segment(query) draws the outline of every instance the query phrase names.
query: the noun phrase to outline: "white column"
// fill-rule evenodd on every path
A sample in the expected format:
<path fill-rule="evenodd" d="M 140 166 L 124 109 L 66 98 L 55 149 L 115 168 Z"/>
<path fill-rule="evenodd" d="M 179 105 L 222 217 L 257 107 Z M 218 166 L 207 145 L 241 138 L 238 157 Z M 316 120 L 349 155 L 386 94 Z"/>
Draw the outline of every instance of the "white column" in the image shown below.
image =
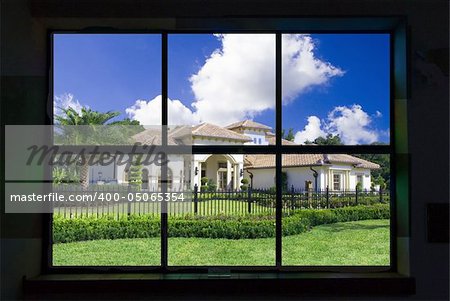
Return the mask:
<path fill-rule="evenodd" d="M 348 191 L 350 187 L 350 173 L 351 172 L 347 171 L 345 173 L 346 180 L 345 178 L 346 187 L 345 185 L 345 190 L 347 190 Z"/>
<path fill-rule="evenodd" d="M 330 190 L 334 189 L 333 188 L 333 176 L 331 170 L 328 170 L 328 184 L 327 184 Z"/>
<path fill-rule="evenodd" d="M 234 188 L 234 189 L 238 189 L 239 187 L 239 181 L 238 179 L 240 175 L 239 173 L 238 164 L 234 164 L 233 166 L 234 172 L 234 180 L 233 178 L 234 186 L 233 184 Z"/>
<path fill-rule="evenodd" d="M 199 186 L 200 189 L 201 184 L 201 180 L 202 166 L 202 162 L 198 162 L 197 166 L 198 170 L 198 174 L 196 176 L 195 173 L 195 169 L 194 172 L 195 178 L 194 182 Z"/>
<path fill-rule="evenodd" d="M 230 188 L 231 180 L 231 163 L 228 159 L 227 161 L 227 181 L 226 185 L 227 189 Z"/>
<path fill-rule="evenodd" d="M 236 185 L 240 187 L 241 183 L 242 178 L 243 180 L 243 174 L 242 177 L 240 172 L 242 168 L 243 170 L 243 164 L 239 163 L 238 165 L 237 163 L 237 173 L 238 185 Z M 251 183 L 247 184 L 250 185 L 250 184 Z"/>

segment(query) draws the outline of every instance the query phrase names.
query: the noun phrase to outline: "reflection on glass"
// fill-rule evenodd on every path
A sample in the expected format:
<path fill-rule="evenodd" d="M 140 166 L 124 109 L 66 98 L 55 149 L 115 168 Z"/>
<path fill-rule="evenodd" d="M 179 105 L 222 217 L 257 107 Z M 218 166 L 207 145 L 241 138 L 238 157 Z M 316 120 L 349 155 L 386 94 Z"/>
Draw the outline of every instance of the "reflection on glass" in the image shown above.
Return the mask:
<path fill-rule="evenodd" d="M 274 143 L 275 105 L 275 34 L 171 34 L 168 41 L 169 62 L 168 71 L 169 80 L 168 85 L 169 89 L 168 114 L 170 124 L 184 124 L 193 126 L 193 144 L 202 144 L 266 145 Z"/>
<path fill-rule="evenodd" d="M 273 181 L 273 170 L 267 173 L 264 180 L 257 175 L 252 168 L 252 163 L 256 160 L 255 156 L 236 154 L 206 154 L 202 155 L 193 155 L 192 176 L 192 188 L 191 214 L 185 214 L 169 213 L 169 247 L 168 252 L 169 266 L 275 266 L 275 207 L 276 191 Z M 262 156 L 270 162 L 274 161 L 274 155 L 256 155 L 256 157 Z"/>
<path fill-rule="evenodd" d="M 390 266 L 390 229 L 389 225 L 390 209 L 390 171 L 388 154 L 364 154 L 360 155 L 334 154 L 285 154 L 282 158 L 283 199 L 282 197 L 283 217 L 282 223 L 283 231 L 283 265 L 292 266 Z M 259 172 L 263 173 L 266 168 L 262 168 Z"/>
<path fill-rule="evenodd" d="M 318 145 L 322 144 L 345 145 L 368 144 L 389 144 L 390 110 L 390 53 L 389 34 L 282 34 L 282 45 L 283 138 L 298 144 Z"/>
<path fill-rule="evenodd" d="M 157 34 L 55 34 L 53 38 L 54 98 L 55 143 L 69 145 L 131 145 L 137 142 L 149 145 L 160 144 L 160 127 L 153 131 L 146 125 L 161 127 L 161 36 Z M 54 209 L 52 231 L 53 248 L 52 257 L 54 266 L 160 266 L 160 205 L 154 202 L 136 202 L 137 193 L 148 192 L 151 186 L 157 186 L 154 163 L 146 163 L 145 159 L 133 154 L 109 152 L 95 154 L 84 152 L 70 164 L 59 164 L 53 167 L 53 190 L 75 201 L 60 203 Z"/>

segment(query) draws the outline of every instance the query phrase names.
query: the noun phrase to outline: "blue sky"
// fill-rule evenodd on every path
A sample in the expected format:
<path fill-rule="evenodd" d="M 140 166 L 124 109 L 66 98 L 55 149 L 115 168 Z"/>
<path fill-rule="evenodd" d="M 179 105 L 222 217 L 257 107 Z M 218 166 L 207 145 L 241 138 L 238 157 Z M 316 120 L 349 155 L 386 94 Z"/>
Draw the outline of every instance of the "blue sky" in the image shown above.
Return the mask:
<path fill-rule="evenodd" d="M 102 111 L 112 110 L 122 112 L 122 117 L 126 117 L 125 109 L 134 103 L 135 99 L 150 99 L 161 93 L 161 43 L 159 35 L 137 34 L 59 34 L 54 36 L 54 95 L 58 96 L 67 93 L 72 94 L 82 105 L 86 105 L 95 110 Z"/>
<path fill-rule="evenodd" d="M 285 97 L 283 109 L 283 128 L 294 128 L 298 141 L 320 134 L 337 133 L 344 137 L 347 144 L 362 144 L 377 141 L 388 142 L 389 116 L 389 36 L 385 34 L 315 34 L 308 36 L 287 36 L 283 41 L 283 67 L 290 75 L 285 90 L 289 95 Z M 242 35 L 215 36 L 207 34 L 179 34 L 169 36 L 169 119 L 173 116 L 171 123 L 197 123 L 203 121 L 224 125 L 245 118 L 250 118 L 273 127 L 275 123 L 274 42 L 273 35 L 246 37 Z M 73 105 L 88 106 L 94 110 L 105 111 L 112 110 L 122 112 L 119 118 L 132 117 L 146 124 L 157 123 L 160 115 L 157 96 L 161 94 L 161 44 L 159 35 L 143 34 L 60 34 L 54 36 L 54 95 L 61 106 Z"/>

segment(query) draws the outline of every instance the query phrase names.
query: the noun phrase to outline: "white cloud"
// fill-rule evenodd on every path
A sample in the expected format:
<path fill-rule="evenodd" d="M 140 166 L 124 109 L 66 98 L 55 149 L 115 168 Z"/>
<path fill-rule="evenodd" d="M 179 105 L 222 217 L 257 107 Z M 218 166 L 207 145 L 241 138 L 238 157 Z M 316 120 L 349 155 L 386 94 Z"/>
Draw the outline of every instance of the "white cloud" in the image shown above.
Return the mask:
<path fill-rule="evenodd" d="M 374 117 L 379 118 L 383 116 L 383 114 L 379 111 L 377 110 L 374 115 Z"/>
<path fill-rule="evenodd" d="M 282 45 L 283 49 L 282 55 L 283 69 L 283 85 L 282 87 L 284 103 L 289 103 L 307 89 L 314 86 L 326 84 L 333 76 L 341 76 L 345 73 L 340 69 L 332 65 L 317 58 L 314 53 L 315 45 L 313 40 L 309 35 L 293 34 L 283 35 Z"/>
<path fill-rule="evenodd" d="M 222 45 L 212 53 L 198 71 L 190 77 L 191 87 L 194 94 L 194 100 L 192 104 L 192 110 L 177 100 L 169 101 L 169 124 L 195 124 L 199 122 L 209 122 L 223 126 L 238 121 L 248 118 L 252 119 L 262 112 L 275 107 L 275 36 L 271 34 L 220 34 L 216 36 Z M 290 102 L 297 96 L 312 86 L 326 84 L 331 77 L 343 75 L 343 71 L 315 57 L 314 52 L 314 43 L 309 35 L 283 35 L 283 79 L 284 103 Z M 143 124 L 161 124 L 160 107 L 161 99 L 159 95 L 150 101 L 142 100 L 137 100 L 134 105 L 125 110 L 130 118 L 138 120 Z"/>
<path fill-rule="evenodd" d="M 137 100 L 134 105 L 126 109 L 126 112 L 131 119 L 137 120 L 143 125 L 159 125 L 162 123 L 161 110 L 161 95 L 158 95 L 153 99 L 149 101 L 143 100 Z M 169 114 L 168 116 L 170 125 L 190 124 L 197 124 L 198 120 L 191 110 L 185 106 L 178 100 L 173 100 L 169 99 L 168 102 Z"/>
<path fill-rule="evenodd" d="M 275 108 L 275 36 L 270 34 L 226 34 L 217 36 L 221 43 L 221 47 L 212 53 L 198 72 L 190 77 L 191 85 L 195 98 L 193 105 L 195 113 L 199 120 L 224 125 L 247 118 L 253 118 L 265 110 Z M 310 87 L 325 84 L 331 77 L 344 74 L 341 70 L 329 64 L 318 59 L 314 56 L 314 41 L 307 35 L 283 35 L 283 80 L 284 102 L 287 103 Z"/>
<path fill-rule="evenodd" d="M 311 116 L 307 118 L 308 122 L 303 131 L 298 131 L 295 135 L 294 143 L 302 144 L 308 141 L 314 141 L 316 138 L 321 137 L 325 137 L 326 133 L 322 130 L 321 125 L 321 120 L 316 116 Z"/>
<path fill-rule="evenodd" d="M 385 135 L 386 131 L 379 131 L 371 128 L 372 119 L 363 109 L 361 105 L 355 104 L 351 106 L 338 106 L 329 112 L 326 120 L 321 120 L 316 116 L 312 116 L 308 117 L 308 123 L 303 130 L 296 133 L 295 138 L 295 143 L 303 143 L 307 140 L 312 141 L 319 137 L 326 137 L 326 134 L 339 135 L 344 144 L 369 144 L 373 142 L 379 141 L 379 137 Z M 377 112 L 374 116 L 382 116 L 381 112 Z"/>
<path fill-rule="evenodd" d="M 372 120 L 369 115 L 364 111 L 360 105 L 355 104 L 350 107 L 342 106 L 335 107 L 328 115 L 327 131 L 333 134 L 339 134 L 342 141 L 346 144 L 369 144 L 378 141 L 379 134 L 376 130 L 372 130 L 370 127 Z"/>
<path fill-rule="evenodd" d="M 73 94 L 69 93 L 65 93 L 54 97 L 54 115 L 61 115 L 62 113 L 62 109 L 66 109 L 70 107 L 74 109 L 79 115 L 83 106 L 79 101 L 75 98 Z"/>

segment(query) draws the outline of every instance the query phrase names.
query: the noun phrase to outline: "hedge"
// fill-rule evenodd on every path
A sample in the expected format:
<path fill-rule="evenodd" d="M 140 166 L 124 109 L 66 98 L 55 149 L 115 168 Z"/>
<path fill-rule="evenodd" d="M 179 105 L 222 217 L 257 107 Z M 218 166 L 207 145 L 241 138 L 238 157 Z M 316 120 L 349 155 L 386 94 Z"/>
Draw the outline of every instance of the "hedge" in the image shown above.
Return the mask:
<path fill-rule="evenodd" d="M 55 217 L 53 223 L 53 243 L 61 243 L 89 240 L 106 239 L 141 238 L 158 237 L 160 233 L 160 218 L 148 215 L 137 216 L 133 215 L 116 219 L 109 217 L 94 218 L 96 217 L 66 219 L 62 217 Z M 190 237 L 213 238 L 241 239 L 246 238 L 260 238 L 275 237 L 275 223 L 273 215 L 262 214 L 258 215 L 224 216 L 200 216 L 188 215 L 181 217 L 170 217 L 168 221 L 169 225 L 168 232 L 169 237 Z M 317 225 L 371 219 L 386 219 L 390 216 L 388 204 L 378 204 L 369 206 L 359 206 L 330 209 L 302 209 L 283 217 L 283 235 L 293 235 L 305 232 Z"/>

